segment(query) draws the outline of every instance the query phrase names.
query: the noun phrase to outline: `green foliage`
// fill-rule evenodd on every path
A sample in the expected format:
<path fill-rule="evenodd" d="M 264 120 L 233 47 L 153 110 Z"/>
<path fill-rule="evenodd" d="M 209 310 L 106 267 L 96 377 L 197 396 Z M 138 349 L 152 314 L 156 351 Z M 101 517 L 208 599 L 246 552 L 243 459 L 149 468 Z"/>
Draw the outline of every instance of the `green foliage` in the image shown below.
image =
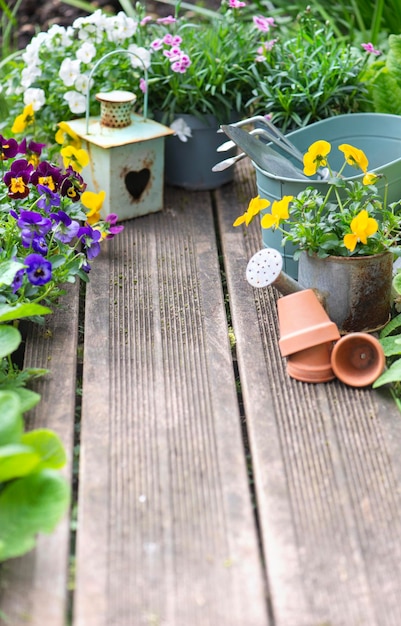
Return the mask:
<path fill-rule="evenodd" d="M 379 340 L 383 348 L 386 359 L 386 363 L 387 367 L 383 374 L 372 384 L 374 389 L 387 384 L 391 384 L 394 396 L 399 400 L 401 397 L 401 336 L 400 332 L 401 326 L 401 314 L 398 314 L 390 320 L 390 321 L 381 331 Z M 401 294 L 399 288 L 401 284 L 401 274 L 396 274 L 393 280 L 393 288 L 396 293 Z"/>
<path fill-rule="evenodd" d="M 401 35 L 391 34 L 388 39 L 389 50 L 386 56 L 372 63 L 362 75 L 363 80 L 365 81 L 368 88 L 375 112 L 400 115 L 401 113 Z"/>
<path fill-rule="evenodd" d="M 363 42 L 371 42 L 376 45 L 380 43 L 381 38 L 391 33 L 401 33 L 401 3 L 397 0 L 343 0 L 337 3 L 330 0 L 310 0 L 309 4 L 314 12 L 324 20 L 328 21 L 331 27 L 338 35 L 342 35 L 349 41 L 359 44 Z M 295 17 L 300 12 L 304 10 L 306 3 L 302 0 L 290 3 L 286 0 L 275 0 L 274 5 Z M 261 0 L 256 0 L 255 4 L 262 5 L 266 3 Z"/>
<path fill-rule="evenodd" d="M 51 533 L 64 514 L 69 502 L 69 487 L 58 471 L 65 464 L 66 458 L 62 443 L 56 434 L 46 429 L 39 429 L 24 433 L 23 428 L 22 407 L 19 396 L 13 391 L 0 391 L 0 561 L 21 555 L 34 547 L 37 533 L 42 532 Z"/>
<path fill-rule="evenodd" d="M 367 96 L 367 89 L 359 77 L 364 58 L 361 52 L 337 37 L 331 27 L 316 18 L 310 11 L 305 10 L 294 25 L 295 31 L 287 37 L 279 36 L 271 49 L 264 52 L 264 61 L 254 64 L 255 86 L 251 103 L 258 113 L 271 113 L 274 121 L 285 132 L 334 115 L 356 112 L 360 109 Z"/>

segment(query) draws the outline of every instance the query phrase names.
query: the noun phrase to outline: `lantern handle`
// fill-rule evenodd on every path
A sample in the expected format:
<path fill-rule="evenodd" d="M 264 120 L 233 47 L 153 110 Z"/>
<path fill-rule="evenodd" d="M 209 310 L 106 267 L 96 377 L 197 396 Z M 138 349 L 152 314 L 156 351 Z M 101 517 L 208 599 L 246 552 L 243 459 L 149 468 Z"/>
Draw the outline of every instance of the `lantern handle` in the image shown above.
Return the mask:
<path fill-rule="evenodd" d="M 97 61 L 90 72 L 88 79 L 86 94 L 86 134 L 89 134 L 89 100 L 91 84 L 91 80 L 93 75 L 95 71 L 98 67 L 104 60 L 112 55 L 121 53 L 128 54 L 135 57 L 140 61 L 142 65 L 144 70 L 146 86 L 148 83 L 148 74 L 146 66 L 142 58 L 137 54 L 131 51 L 124 49 L 117 49 L 106 54 Z M 148 105 L 148 94 L 147 89 L 144 93 L 144 116 L 145 120 L 147 119 Z"/>

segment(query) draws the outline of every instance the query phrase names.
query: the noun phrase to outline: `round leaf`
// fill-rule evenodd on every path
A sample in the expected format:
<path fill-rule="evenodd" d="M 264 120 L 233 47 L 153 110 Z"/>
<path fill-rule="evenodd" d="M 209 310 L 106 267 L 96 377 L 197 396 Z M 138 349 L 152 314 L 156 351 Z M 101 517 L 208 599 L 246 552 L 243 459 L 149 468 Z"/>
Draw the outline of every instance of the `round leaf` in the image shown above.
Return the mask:
<path fill-rule="evenodd" d="M 29 474 L 31 472 L 37 467 L 40 461 L 40 456 L 35 450 L 25 445 L 17 444 L 9 444 L 0 447 L 0 483 Z"/>
<path fill-rule="evenodd" d="M 35 537 L 38 532 L 51 533 L 64 514 L 69 504 L 69 488 L 65 480 L 56 472 L 52 470 L 45 470 L 11 482 L 0 494 L 0 562 L 6 559 L 22 555 L 34 547 L 35 543 Z"/>
<path fill-rule="evenodd" d="M 19 398 L 18 394 L 12 391 L 0 391 L 0 446 L 12 443 L 19 443 L 23 432 L 23 423 L 20 398 Z"/>
<path fill-rule="evenodd" d="M 18 329 L 12 326 L 6 325 L 0 325 L 0 359 L 11 354 L 17 349 L 21 342 L 21 335 Z"/>
<path fill-rule="evenodd" d="M 22 437 L 21 442 L 36 451 L 40 458 L 40 466 L 36 469 L 42 469 L 46 468 L 57 469 L 63 467 L 66 461 L 66 454 L 60 439 L 53 431 L 46 429 L 38 429 L 25 433 Z"/>

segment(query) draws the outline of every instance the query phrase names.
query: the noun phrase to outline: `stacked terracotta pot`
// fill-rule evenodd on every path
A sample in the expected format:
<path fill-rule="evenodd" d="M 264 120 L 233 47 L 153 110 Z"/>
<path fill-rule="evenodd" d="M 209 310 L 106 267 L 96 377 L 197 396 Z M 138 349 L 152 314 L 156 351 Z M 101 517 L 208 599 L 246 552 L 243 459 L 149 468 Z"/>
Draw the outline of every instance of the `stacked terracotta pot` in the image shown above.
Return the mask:
<path fill-rule="evenodd" d="M 336 324 L 331 321 L 313 289 L 306 289 L 280 298 L 277 303 L 279 319 L 280 333 L 279 345 L 282 356 L 287 358 L 287 370 L 289 375 L 295 379 L 306 382 L 314 383 L 330 381 L 336 377 L 350 386 L 363 387 L 372 384 L 383 372 L 385 365 L 385 356 L 380 342 L 370 333 L 356 332 L 341 336 Z"/>

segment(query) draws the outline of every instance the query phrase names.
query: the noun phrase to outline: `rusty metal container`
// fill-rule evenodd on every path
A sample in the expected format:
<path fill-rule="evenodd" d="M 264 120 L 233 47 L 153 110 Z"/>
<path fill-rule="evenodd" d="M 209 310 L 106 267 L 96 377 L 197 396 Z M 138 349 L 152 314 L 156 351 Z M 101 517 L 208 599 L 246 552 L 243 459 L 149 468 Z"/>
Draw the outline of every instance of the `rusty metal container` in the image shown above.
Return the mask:
<path fill-rule="evenodd" d="M 331 256 L 323 259 L 302 251 L 299 261 L 299 269 L 298 280 L 301 287 L 314 289 L 318 291 L 329 316 L 332 321 L 336 323 L 341 334 L 352 332 L 372 332 L 380 329 L 388 322 L 390 317 L 393 258 L 391 253 L 387 251 L 378 255 L 349 257 Z"/>

